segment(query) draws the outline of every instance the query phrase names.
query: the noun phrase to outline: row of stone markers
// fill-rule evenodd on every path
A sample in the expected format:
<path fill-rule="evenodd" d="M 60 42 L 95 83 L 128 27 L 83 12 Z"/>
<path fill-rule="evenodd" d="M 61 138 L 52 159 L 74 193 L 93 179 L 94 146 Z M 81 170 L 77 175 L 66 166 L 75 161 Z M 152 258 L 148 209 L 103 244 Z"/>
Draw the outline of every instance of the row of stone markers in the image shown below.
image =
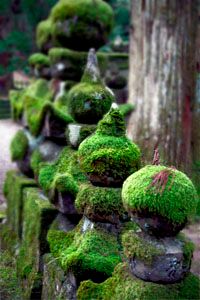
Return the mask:
<path fill-rule="evenodd" d="M 11 143 L 11 155 L 20 170 L 8 172 L 4 187 L 4 192 L 7 199 L 7 219 L 1 227 L 2 245 L 9 250 L 16 259 L 17 275 L 21 289 L 21 299 L 68 300 L 79 299 L 96 300 L 169 299 L 199 299 L 199 279 L 189 272 L 194 245 L 179 233 L 195 211 L 197 200 L 197 194 L 191 181 L 186 175 L 174 168 L 160 165 L 157 151 L 152 165 L 141 168 L 141 152 L 137 145 L 127 138 L 124 117 L 131 107 L 115 104 L 115 96 L 105 82 L 111 60 L 119 66 L 123 59 L 123 55 L 96 53 L 94 49 L 90 49 L 86 63 L 86 51 L 92 46 L 97 49 L 104 44 L 112 25 L 113 14 L 110 6 L 101 0 L 60 0 L 51 11 L 49 18 L 38 26 L 37 39 L 39 48 L 43 53 L 34 54 L 29 60 L 34 77 L 30 85 L 24 91 L 14 91 L 10 92 L 13 119 L 23 125 L 23 129 L 18 132 Z M 122 73 L 118 72 L 116 76 L 120 77 Z M 100 73 L 104 74 L 104 81 L 101 77 Z M 81 67 L 86 64 L 84 72 Z M 118 81 L 115 77 L 113 85 Z"/>

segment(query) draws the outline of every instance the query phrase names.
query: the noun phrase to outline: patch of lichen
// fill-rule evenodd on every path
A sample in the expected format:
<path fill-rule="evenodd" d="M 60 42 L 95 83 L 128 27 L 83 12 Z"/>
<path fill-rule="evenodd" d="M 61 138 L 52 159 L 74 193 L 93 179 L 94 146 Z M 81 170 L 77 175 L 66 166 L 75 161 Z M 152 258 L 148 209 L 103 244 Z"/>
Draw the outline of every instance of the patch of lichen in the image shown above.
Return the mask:
<path fill-rule="evenodd" d="M 77 293 L 77 300 L 111 300 L 109 299 L 117 300 L 139 300 L 137 299 L 146 300 L 175 299 L 179 300 L 182 299 L 186 300 L 195 299 L 199 299 L 200 287 L 200 281 L 198 277 L 192 274 L 190 274 L 180 283 L 168 285 L 164 285 L 150 282 L 146 282 L 135 277 L 130 273 L 127 263 L 121 263 L 117 265 L 112 276 L 104 282 L 99 284 L 95 283 L 90 280 L 85 281 L 81 282 L 80 286 Z"/>
<path fill-rule="evenodd" d="M 23 114 L 24 108 L 24 97 L 23 97 L 25 93 L 26 89 L 22 89 L 24 90 L 10 90 L 9 93 L 9 97 L 11 105 L 11 109 L 12 119 L 15 121 L 17 121 L 21 120 Z"/>
<path fill-rule="evenodd" d="M 3 189 L 7 202 L 7 221 L 10 228 L 20 237 L 21 235 L 22 226 L 23 204 L 23 194 L 24 188 L 36 186 L 36 182 L 32 179 L 26 177 L 20 174 L 16 171 L 10 171 L 8 172 L 7 173 L 6 178 Z"/>
<path fill-rule="evenodd" d="M 88 124 L 93 124 L 97 123 L 110 108 L 114 98 L 110 91 L 106 89 L 103 85 L 97 83 L 97 84 L 92 83 L 92 84 L 85 82 L 81 82 L 73 87 L 68 94 L 69 112 L 74 118 L 78 122 Z"/>
<path fill-rule="evenodd" d="M 31 66 L 39 67 L 44 66 L 45 66 L 49 67 L 50 65 L 50 60 L 48 56 L 44 54 L 40 53 L 35 53 L 30 56 L 28 61 Z"/>
<path fill-rule="evenodd" d="M 121 197 L 121 189 L 119 188 L 111 188 L 97 187 L 90 184 L 83 184 L 85 185 L 81 185 L 80 189 L 75 201 L 75 205 L 78 212 L 85 215 L 92 220 L 92 216 L 97 214 L 103 218 L 107 216 L 117 215 L 118 216 L 122 215 L 124 211 L 123 209 Z"/>
<path fill-rule="evenodd" d="M 39 23 L 37 27 L 36 34 L 36 42 L 39 49 L 43 50 L 45 46 L 45 44 L 51 41 L 52 37 L 52 24 L 53 26 L 51 19 L 47 19 Z"/>
<path fill-rule="evenodd" d="M 11 142 L 10 149 L 11 157 L 12 161 L 22 160 L 25 156 L 28 150 L 29 142 L 26 133 L 21 128 L 15 135 Z"/>
<path fill-rule="evenodd" d="M 74 1 L 66 0 L 64 1 L 59 1 L 53 8 L 50 15 L 50 19 L 52 20 L 54 25 L 52 29 L 54 38 L 59 41 L 63 44 L 68 45 L 73 49 L 77 49 L 77 40 L 81 40 L 85 39 L 85 44 L 81 44 L 82 50 L 88 50 L 92 44 L 95 46 L 95 41 L 97 40 L 97 36 L 101 34 L 100 40 L 97 46 L 100 46 L 104 44 L 113 25 L 113 12 L 111 7 L 106 3 L 104 1 L 98 0 L 95 3 L 95 7 L 92 0 L 76 0 Z M 63 27 L 67 26 L 67 32 Z M 67 22 L 67 24 L 62 24 L 62 22 Z M 76 18 L 76 22 L 74 22 L 74 18 Z M 88 42 L 89 46 L 87 47 Z"/>
<path fill-rule="evenodd" d="M 54 191 L 55 189 L 61 192 L 68 192 L 75 197 L 78 191 L 78 187 L 79 183 L 87 181 L 85 175 L 81 172 L 78 161 L 76 152 L 68 147 L 66 147 L 60 154 L 58 158 L 55 162 L 51 164 L 47 164 L 40 169 L 39 176 L 39 182 L 42 188 L 46 191 Z M 54 192 L 50 194 L 54 195 Z"/>
<path fill-rule="evenodd" d="M 22 291 L 19 284 L 19 279 L 17 275 L 16 269 L 16 265 L 15 256 L 8 250 L 3 251 L 1 248 L 0 253 L 0 258 L 1 256 L 0 263 L 0 268 L 1 272 L 0 281 L 0 295 L 1 299 L 9 300 L 10 299 L 21 300 L 22 298 Z"/>
<path fill-rule="evenodd" d="M 53 209 L 48 200 L 42 193 L 39 189 L 35 188 L 26 188 L 24 192 L 24 197 L 23 204 L 24 202 L 23 217 L 23 226 L 22 239 L 17 260 L 17 273 L 21 281 L 21 283 L 24 293 L 25 298 L 27 299 L 31 296 L 31 291 L 36 285 L 41 285 L 41 277 L 40 260 L 40 256 L 48 251 L 48 246 L 46 240 L 46 235 L 49 227 L 51 223 L 57 214 L 56 210 Z"/>
<path fill-rule="evenodd" d="M 174 224 L 181 224 L 188 220 L 191 215 L 195 213 L 197 201 L 197 194 L 193 184 L 189 178 L 183 173 L 177 170 L 163 166 L 154 166 L 150 165 L 143 168 L 129 177 L 123 184 L 122 195 L 124 206 L 129 211 L 137 212 L 148 211 L 166 218 Z M 155 179 L 162 171 L 167 172 L 168 179 L 162 186 L 162 181 L 155 182 Z"/>
<path fill-rule="evenodd" d="M 101 229 L 94 228 L 83 231 L 83 226 L 79 230 L 75 229 L 75 233 L 73 241 L 69 247 L 60 252 L 60 259 L 62 267 L 66 270 L 71 271 L 77 276 L 78 280 L 85 278 L 95 278 L 95 280 L 100 280 L 107 277 L 111 276 L 115 266 L 121 261 L 118 242 L 117 237 Z"/>
<path fill-rule="evenodd" d="M 128 231 L 122 235 L 122 243 L 125 255 L 129 258 L 136 258 L 142 261 L 147 264 L 151 264 L 156 256 L 161 255 L 165 253 L 164 248 L 162 249 L 155 246 L 152 241 L 145 239 L 144 237 L 132 230 L 131 230 L 129 231 Z"/>

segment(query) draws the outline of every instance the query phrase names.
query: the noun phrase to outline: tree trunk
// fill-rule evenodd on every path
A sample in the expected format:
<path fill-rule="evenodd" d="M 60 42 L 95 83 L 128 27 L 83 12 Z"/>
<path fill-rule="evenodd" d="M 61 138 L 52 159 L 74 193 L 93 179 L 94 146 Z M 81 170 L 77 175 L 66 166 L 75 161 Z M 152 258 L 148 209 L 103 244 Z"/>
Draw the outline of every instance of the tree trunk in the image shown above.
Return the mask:
<path fill-rule="evenodd" d="M 139 144 L 142 150 L 145 163 L 151 161 L 154 148 L 159 147 L 162 162 L 168 165 L 173 165 L 186 171 L 189 171 L 191 165 L 192 151 L 192 117 L 195 104 L 195 72 L 196 68 L 195 59 L 195 46 L 198 17 L 197 0 L 132 0 L 132 21 L 130 41 L 130 65 L 129 88 L 129 102 L 135 104 L 135 110 L 130 118 L 128 129 L 128 133 L 129 137 Z"/>

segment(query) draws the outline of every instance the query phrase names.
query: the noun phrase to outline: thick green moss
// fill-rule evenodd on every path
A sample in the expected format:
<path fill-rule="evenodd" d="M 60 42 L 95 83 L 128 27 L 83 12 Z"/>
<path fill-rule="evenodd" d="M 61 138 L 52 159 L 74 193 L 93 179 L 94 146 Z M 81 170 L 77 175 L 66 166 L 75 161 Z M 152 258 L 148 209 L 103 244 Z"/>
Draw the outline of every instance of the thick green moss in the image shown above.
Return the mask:
<path fill-rule="evenodd" d="M 104 117 L 100 122 L 99 120 L 98 126 L 96 132 L 98 134 L 118 137 L 125 136 L 125 132 L 126 128 L 125 127 L 125 123 L 122 115 L 119 109 L 115 109 L 111 108 L 110 110 Z"/>
<path fill-rule="evenodd" d="M 22 240 L 17 259 L 17 272 L 20 279 L 21 283 L 24 293 L 25 299 L 29 299 L 32 289 L 34 289 L 36 285 L 41 285 L 41 281 L 40 256 L 47 252 L 48 248 L 46 240 L 46 235 L 49 227 L 56 215 L 57 211 L 53 209 L 48 200 L 44 196 L 39 189 L 35 188 L 26 188 L 24 192 L 24 196 L 23 225 Z"/>
<path fill-rule="evenodd" d="M 30 164 L 33 171 L 35 175 L 38 175 L 39 173 L 40 165 L 43 161 L 42 155 L 38 149 L 37 149 L 32 153 L 31 158 Z"/>
<path fill-rule="evenodd" d="M 11 110 L 12 118 L 14 121 L 18 121 L 22 118 L 24 107 L 24 98 L 23 96 L 26 90 L 26 89 L 22 90 L 10 90 L 9 93 L 9 97 L 11 105 Z"/>
<path fill-rule="evenodd" d="M 35 81 L 26 89 L 25 100 L 25 112 L 30 132 L 35 136 L 37 136 L 40 132 L 43 122 L 46 111 L 48 108 L 49 104 L 53 99 L 53 92 L 50 90 L 49 85 L 47 80 L 41 79 L 39 79 Z"/>
<path fill-rule="evenodd" d="M 121 189 L 119 188 L 110 188 L 96 187 L 90 184 L 85 184 L 80 187 L 80 190 L 75 201 L 75 205 L 77 210 L 82 214 L 86 215 L 89 218 L 93 219 L 93 215 L 99 215 L 102 219 L 106 219 L 107 216 L 111 216 L 115 215 L 120 216 L 124 211 L 122 206 L 121 193 Z"/>
<path fill-rule="evenodd" d="M 32 179 L 30 179 L 20 174 L 19 175 L 17 171 L 9 171 L 6 176 L 6 179 L 4 185 L 4 194 L 6 198 L 7 202 L 7 221 L 10 228 L 20 237 L 21 235 L 22 226 L 23 204 L 23 194 L 24 188 L 36 186 L 36 182 Z"/>
<path fill-rule="evenodd" d="M 63 45 L 68 46 L 73 49 L 77 49 L 88 50 L 92 45 L 97 48 L 104 44 L 112 27 L 113 23 L 113 12 L 111 7 L 102 0 L 97 0 L 94 5 L 93 1 L 89 0 L 74 0 L 73 2 L 70 0 L 63 1 L 59 1 L 57 5 L 54 6 L 51 12 L 50 17 L 54 24 L 53 29 L 53 33 L 54 37 Z M 74 22 L 74 18 L 76 18 L 76 22 Z M 82 43 L 83 40 L 86 43 Z"/>
<path fill-rule="evenodd" d="M 66 132 L 66 136 L 67 144 L 72 145 L 73 148 L 78 148 L 78 147 L 82 141 L 90 135 L 95 132 L 97 126 L 95 125 L 91 125 L 81 124 L 79 134 L 76 141 L 74 142 L 72 141 L 71 143 L 71 139 L 73 137 L 73 133 L 70 132 L 69 126 L 67 127 Z M 74 125 L 76 124 L 72 124 L 70 125 Z M 79 124 L 76 125 L 79 126 Z M 72 133 L 72 137 L 71 136 L 71 135 Z"/>
<path fill-rule="evenodd" d="M 40 22 L 38 26 L 37 25 L 36 36 L 36 42 L 39 49 L 43 49 L 44 48 L 46 43 L 50 42 L 52 38 L 52 23 L 51 19 L 47 19 L 47 20 Z"/>
<path fill-rule="evenodd" d="M 31 66 L 37 66 L 35 67 L 40 66 L 38 67 L 43 66 L 50 66 L 50 60 L 48 56 L 41 53 L 36 53 L 30 56 L 28 61 Z"/>
<path fill-rule="evenodd" d="M 0 281 L 0 293 L 1 299 L 9 300 L 10 299 L 21 300 L 22 298 L 22 291 L 19 284 L 19 278 L 17 277 L 15 257 L 11 254 L 9 250 L 3 252 L 1 248 L 0 257 L 1 257 L 0 262 L 0 268 L 1 272 Z"/>
<path fill-rule="evenodd" d="M 81 82 L 81 83 L 74 86 L 69 92 L 68 96 L 69 106 L 69 110 L 70 114 L 74 117 L 77 122 L 89 124 L 94 124 L 98 122 L 109 109 L 114 98 L 110 91 L 106 89 L 103 85 L 99 84 L 90 84 L 85 82 Z"/>
<path fill-rule="evenodd" d="M 107 279 L 105 282 L 98 284 L 91 281 L 90 280 L 81 282 L 80 286 L 77 293 L 77 300 L 108 300 L 112 299 L 115 300 L 152 300 L 171 299 L 176 300 L 182 299 L 186 300 L 195 299 L 199 299 L 200 287 L 200 281 L 198 277 L 190 273 L 181 283 L 166 285 L 159 284 L 148 282 L 143 281 L 132 276 L 130 272 L 126 263 L 121 263 L 116 267 L 114 272 L 111 278 Z"/>
<path fill-rule="evenodd" d="M 100 179 L 104 181 L 105 178 L 112 177 L 114 182 L 120 184 L 133 172 L 137 171 L 140 165 L 140 151 L 138 147 L 128 139 L 125 136 L 125 124 L 122 116 L 118 109 L 111 109 L 109 113 L 99 122 L 96 133 L 82 142 L 79 147 L 78 153 L 81 167 L 85 173 L 86 173 L 90 176 Z"/>
<path fill-rule="evenodd" d="M 129 177 L 125 182 L 123 186 L 122 193 L 123 202 L 126 209 L 130 211 L 137 212 L 147 211 L 161 216 L 166 218 L 175 224 L 182 224 L 195 212 L 197 201 L 197 193 L 190 179 L 183 173 L 177 170 L 163 166 L 154 166 L 150 165 L 143 168 Z"/>
<path fill-rule="evenodd" d="M 72 271 L 79 280 L 83 278 L 95 278 L 95 280 L 100 280 L 100 278 L 106 278 L 112 274 L 114 268 L 121 260 L 119 250 L 119 245 L 116 237 L 111 234 L 106 232 L 102 229 L 92 228 L 83 233 L 82 226 L 79 226 L 82 222 L 82 220 L 78 226 L 79 227 L 74 229 L 75 234 L 74 235 L 73 241 L 68 248 L 59 251 L 59 257 L 61 265 L 64 270 Z M 69 234 L 72 235 L 71 231 Z"/>
<path fill-rule="evenodd" d="M 39 176 L 39 182 L 42 187 L 45 191 L 55 190 L 56 189 L 61 192 L 68 192 L 74 196 L 75 196 L 78 191 L 78 184 L 86 181 L 85 175 L 81 173 L 76 154 L 71 148 L 66 147 L 61 153 L 58 159 L 52 164 L 47 164 L 40 169 Z"/>
<path fill-rule="evenodd" d="M 24 130 L 19 130 L 14 137 L 11 142 L 10 148 L 11 156 L 12 161 L 22 160 L 26 154 L 28 150 L 28 148 L 29 142 L 26 133 L 25 134 Z"/>
<path fill-rule="evenodd" d="M 62 252 L 65 250 L 72 244 L 75 233 L 75 231 L 73 230 L 67 233 L 59 230 L 55 230 L 51 229 L 48 232 L 47 239 L 50 249 L 50 251 L 54 257 L 55 257 L 59 258 Z"/>
<path fill-rule="evenodd" d="M 147 264 L 151 264 L 153 260 L 156 256 L 164 254 L 164 249 L 159 249 L 151 242 L 139 236 L 134 230 L 131 230 L 123 234 L 122 239 L 122 243 L 125 255 L 129 258 L 133 258 L 135 257 L 140 260 L 144 261 Z"/>

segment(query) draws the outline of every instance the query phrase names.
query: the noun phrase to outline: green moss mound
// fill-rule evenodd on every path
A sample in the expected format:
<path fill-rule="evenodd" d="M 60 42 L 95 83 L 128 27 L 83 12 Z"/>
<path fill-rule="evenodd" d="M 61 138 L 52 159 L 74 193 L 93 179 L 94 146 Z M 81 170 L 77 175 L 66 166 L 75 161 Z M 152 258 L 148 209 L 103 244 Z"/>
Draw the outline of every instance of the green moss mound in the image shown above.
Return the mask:
<path fill-rule="evenodd" d="M 121 193 L 121 188 L 110 188 L 96 187 L 90 184 L 85 184 L 80 187 L 80 190 L 75 201 L 75 205 L 78 212 L 85 215 L 93 221 L 93 216 L 99 215 L 99 219 L 105 220 L 115 218 L 114 215 L 120 216 L 124 211 L 122 206 Z"/>
<path fill-rule="evenodd" d="M 60 192 L 67 192 L 71 194 L 74 198 L 78 191 L 78 186 L 81 182 L 85 182 L 87 180 L 85 176 L 81 171 L 79 165 L 76 152 L 68 147 L 66 147 L 60 154 L 58 159 L 53 163 L 42 166 L 39 173 L 39 182 L 42 188 L 46 191 L 54 191 L 56 188 Z"/>
<path fill-rule="evenodd" d="M 48 47 L 48 44 L 51 44 L 52 36 L 52 27 L 53 25 L 51 19 L 47 19 L 39 23 L 37 27 L 36 34 L 36 41 L 38 48 L 44 51 L 45 52 L 47 52 L 50 45 Z"/>
<path fill-rule="evenodd" d="M 22 299 L 22 291 L 20 285 L 19 279 L 17 275 L 16 268 L 16 262 L 14 257 L 10 252 L 9 250 L 3 251 L 1 248 L 0 257 L 1 257 L 0 264 L 1 275 L 0 278 L 0 283 L 1 299 L 5 299 L 5 300 L 9 299 L 13 299 L 18 300 Z"/>
<path fill-rule="evenodd" d="M 24 130 L 19 130 L 16 134 L 11 142 L 10 148 L 11 156 L 12 161 L 22 160 L 25 156 L 28 150 L 29 143 L 28 140 L 26 133 L 25 134 Z"/>
<path fill-rule="evenodd" d="M 81 123 L 88 124 L 94 124 L 98 122 L 109 109 L 114 99 L 113 95 L 105 87 L 100 84 L 91 84 L 83 82 L 76 85 L 70 90 L 68 95 L 69 103 L 69 111 L 76 121 Z"/>
<path fill-rule="evenodd" d="M 41 67 L 42 66 L 50 66 L 50 60 L 48 56 L 41 53 L 36 53 L 30 56 L 28 61 L 31 66 Z"/>
<path fill-rule="evenodd" d="M 53 99 L 53 94 L 49 87 L 48 81 L 44 79 L 39 79 L 35 81 L 26 89 L 25 100 L 24 99 L 25 104 L 25 113 L 30 132 L 35 136 L 39 134 L 42 127 L 45 114 L 48 107 L 48 105 Z"/>
<path fill-rule="evenodd" d="M 109 34 L 112 28 L 113 22 L 113 13 L 112 9 L 108 4 L 101 0 L 95 0 L 95 6 L 92 0 L 66 0 L 62 1 L 59 1 L 57 5 L 54 6 L 50 14 L 50 18 L 53 22 L 53 35 L 55 39 L 59 41 L 60 44 L 66 47 L 76 50 L 87 50 L 92 47 L 98 48 L 103 45 L 106 41 Z"/>
<path fill-rule="evenodd" d="M 85 173 L 87 173 L 91 180 L 99 183 L 101 182 L 105 182 L 106 178 L 112 178 L 113 182 L 111 184 L 121 185 L 124 180 L 132 173 L 138 170 L 140 165 L 140 152 L 139 147 L 125 137 L 125 126 L 123 118 L 118 109 L 111 109 L 109 113 L 99 122 L 96 133 L 82 142 L 79 147 L 78 153 L 81 167 Z"/>
<path fill-rule="evenodd" d="M 18 121 L 21 120 L 23 114 L 24 108 L 24 99 L 23 95 L 25 94 L 26 89 L 22 89 L 24 90 L 10 90 L 9 93 L 9 97 L 11 105 L 11 110 L 12 118 L 14 121 Z"/>
<path fill-rule="evenodd" d="M 195 299 L 199 299 L 200 287 L 200 281 L 198 277 L 190 273 L 181 283 L 166 285 L 152 283 L 143 281 L 131 275 L 131 274 L 126 263 L 121 263 L 117 265 L 111 278 L 107 279 L 105 282 L 98 284 L 91 281 L 90 280 L 81 282 L 80 286 L 77 293 L 77 300 L 111 300 L 109 299 L 117 300 L 122 300 L 120 299 L 129 300 L 150 300 L 171 299 L 176 300 L 182 299 L 186 300 Z"/>
<path fill-rule="evenodd" d="M 57 234 L 55 232 L 51 232 L 48 236 L 48 241 L 53 252 L 59 263 L 65 271 L 71 271 L 77 276 L 78 280 L 82 280 L 84 278 L 94 278 L 98 281 L 107 277 L 111 276 L 115 266 L 121 261 L 118 242 L 115 236 L 101 229 L 93 228 L 87 230 L 83 233 L 83 222 L 82 219 L 74 230 L 68 233 L 62 235 L 62 238 L 56 239 Z"/>
<path fill-rule="evenodd" d="M 170 221 L 175 224 L 181 224 L 188 220 L 188 219 L 195 211 L 197 203 L 197 194 L 193 184 L 189 178 L 183 173 L 177 170 L 163 166 L 156 166 L 150 165 L 143 168 L 129 177 L 123 184 L 122 195 L 124 205 L 127 210 L 133 212 L 140 212 L 147 211 L 151 213 L 156 214 L 168 219 Z"/>

